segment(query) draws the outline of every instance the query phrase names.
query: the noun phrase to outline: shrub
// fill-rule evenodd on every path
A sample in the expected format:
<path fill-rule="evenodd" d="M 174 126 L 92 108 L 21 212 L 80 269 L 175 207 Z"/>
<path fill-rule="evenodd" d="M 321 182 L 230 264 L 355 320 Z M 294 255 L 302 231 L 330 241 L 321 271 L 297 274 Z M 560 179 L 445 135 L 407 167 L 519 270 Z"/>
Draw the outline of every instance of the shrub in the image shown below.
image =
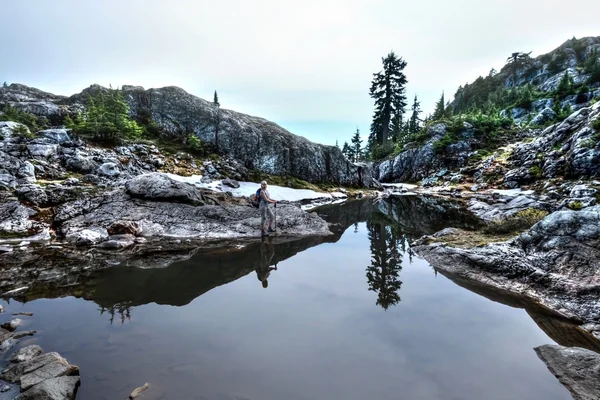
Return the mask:
<path fill-rule="evenodd" d="M 600 132 L 600 116 L 596 118 L 591 124 L 592 127 L 595 131 Z"/>
<path fill-rule="evenodd" d="M 378 144 L 373 146 L 371 152 L 371 156 L 374 161 L 382 160 L 383 159 L 390 155 L 394 152 L 394 145 L 390 143 L 381 145 Z"/>
<path fill-rule="evenodd" d="M 536 178 L 537 179 L 541 178 L 542 176 L 542 171 L 540 167 L 536 165 L 533 165 L 529 170 L 529 174 L 530 172 L 531 176 Z"/>
<path fill-rule="evenodd" d="M 581 202 L 577 201 L 572 201 L 574 202 L 570 202 L 567 206 L 569 206 L 567 207 L 573 210 L 580 210 L 583 208 L 583 204 Z"/>
<path fill-rule="evenodd" d="M 508 218 L 495 220 L 487 223 L 483 230 L 484 233 L 489 234 L 504 234 L 521 232 L 530 228 L 549 214 L 547 211 L 531 208 L 520 211 Z"/>
<path fill-rule="evenodd" d="M 32 114 L 27 112 L 21 111 L 9 105 L 5 105 L 2 109 L 3 113 L 0 117 L 0 121 L 9 121 L 18 122 L 27 126 L 31 132 L 36 132 L 40 130 L 44 129 L 48 127 L 48 122 L 46 118 L 39 118 Z"/>
<path fill-rule="evenodd" d="M 20 137 L 27 138 L 34 138 L 35 136 L 26 126 L 22 125 L 19 125 L 12 129 L 12 133 Z"/>

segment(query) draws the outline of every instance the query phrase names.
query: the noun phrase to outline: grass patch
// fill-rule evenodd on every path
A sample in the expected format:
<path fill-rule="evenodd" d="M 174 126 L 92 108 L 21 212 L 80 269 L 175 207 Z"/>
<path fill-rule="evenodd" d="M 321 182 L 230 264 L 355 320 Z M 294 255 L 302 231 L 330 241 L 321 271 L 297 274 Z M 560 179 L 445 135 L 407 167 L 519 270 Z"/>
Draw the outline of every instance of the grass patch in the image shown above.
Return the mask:
<path fill-rule="evenodd" d="M 426 244 L 439 243 L 444 243 L 452 247 L 467 249 L 492 243 L 504 242 L 512 238 L 514 235 L 509 233 L 501 234 L 489 234 L 482 231 L 469 231 L 458 229 L 454 233 L 437 238 L 430 237 Z"/>
<path fill-rule="evenodd" d="M 496 235 L 515 234 L 520 233 L 530 228 L 542 219 L 548 215 L 547 211 L 531 208 L 529 208 L 518 212 L 509 218 L 496 220 L 487 223 L 487 225 L 483 228 L 482 232 L 489 235 Z"/>
<path fill-rule="evenodd" d="M 295 177 L 287 176 L 279 176 L 262 173 L 258 171 L 250 171 L 248 177 L 250 181 L 259 183 L 264 180 L 270 185 L 274 185 L 292 188 L 295 189 L 306 189 L 323 192 L 339 188 L 339 185 L 335 185 L 330 183 L 311 183 Z"/>

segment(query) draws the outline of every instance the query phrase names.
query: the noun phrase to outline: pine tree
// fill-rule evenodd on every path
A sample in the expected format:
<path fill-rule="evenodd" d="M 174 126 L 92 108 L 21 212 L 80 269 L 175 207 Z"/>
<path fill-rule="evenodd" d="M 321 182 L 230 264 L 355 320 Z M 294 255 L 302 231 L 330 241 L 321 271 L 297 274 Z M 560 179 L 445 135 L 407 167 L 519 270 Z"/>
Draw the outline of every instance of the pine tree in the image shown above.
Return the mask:
<path fill-rule="evenodd" d="M 350 147 L 347 142 L 345 142 L 342 148 L 342 152 L 347 159 L 351 160 L 351 151 Z"/>
<path fill-rule="evenodd" d="M 387 144 L 393 127 L 390 126 L 393 121 L 404 113 L 406 104 L 405 87 L 407 83 L 407 79 L 403 71 L 407 64 L 401 57 L 396 56 L 395 52 L 391 52 L 384 58 L 382 58 L 383 70 L 374 74 L 374 76 L 370 90 L 370 95 L 374 100 L 375 107 L 369 140 L 369 145 L 377 144 L 382 145 Z"/>
<path fill-rule="evenodd" d="M 217 92 L 215 89 L 213 103 L 216 107 L 216 111 L 213 115 L 213 120 L 215 131 L 215 150 L 218 154 L 219 150 L 219 134 L 221 119 L 220 104 L 218 98 Z"/>
<path fill-rule="evenodd" d="M 438 120 L 443 118 L 445 113 L 445 112 L 444 91 L 441 96 L 440 100 L 436 103 L 434 112 L 432 118 L 434 120 Z"/>
<path fill-rule="evenodd" d="M 335 145 L 339 150 L 339 146 L 337 138 L 336 141 Z"/>
<path fill-rule="evenodd" d="M 351 140 L 352 145 L 351 145 L 353 160 L 351 161 L 356 162 L 358 162 L 361 158 L 362 151 L 361 148 L 362 139 L 360 137 L 360 133 L 358 127 L 357 129 Z"/>
<path fill-rule="evenodd" d="M 417 133 L 420 129 L 419 120 L 420 122 L 419 115 L 421 112 L 420 107 L 420 103 L 418 100 L 416 94 L 415 96 L 411 111 L 412 111 L 411 117 L 409 123 L 408 132 L 409 134 L 413 134 Z"/>

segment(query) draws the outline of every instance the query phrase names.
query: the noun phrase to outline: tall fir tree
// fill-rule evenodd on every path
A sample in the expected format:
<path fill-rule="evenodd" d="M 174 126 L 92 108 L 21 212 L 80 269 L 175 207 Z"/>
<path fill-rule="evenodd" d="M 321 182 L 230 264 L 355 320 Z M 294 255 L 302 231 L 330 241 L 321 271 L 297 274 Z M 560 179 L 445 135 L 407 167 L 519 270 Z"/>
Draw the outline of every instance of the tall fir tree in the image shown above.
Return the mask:
<path fill-rule="evenodd" d="M 362 140 L 360 137 L 360 132 L 358 128 L 357 129 L 351 140 L 351 145 L 353 160 L 351 161 L 356 162 L 357 162 L 361 159 L 362 151 L 361 146 Z"/>
<path fill-rule="evenodd" d="M 213 104 L 216 105 L 218 107 L 220 107 L 220 105 L 217 92 L 216 90 L 214 91 Z"/>
<path fill-rule="evenodd" d="M 420 103 L 417 98 L 416 94 L 414 100 L 411 110 L 412 112 L 410 117 L 408 130 L 409 134 L 413 134 L 417 133 L 420 129 L 420 120 L 419 115 L 421 112 L 420 107 Z"/>
<path fill-rule="evenodd" d="M 407 83 L 407 79 L 403 71 L 407 64 L 401 57 L 399 57 L 392 51 L 384 58 L 382 58 L 383 70 L 374 74 L 370 90 L 370 95 L 374 100 L 375 109 L 369 139 L 370 148 L 375 144 L 382 145 L 387 144 L 393 130 L 392 123 L 396 117 L 404 115 L 406 105 L 405 86 Z"/>
<path fill-rule="evenodd" d="M 438 101 L 435 106 L 434 112 L 432 118 L 434 120 L 438 120 L 444 117 L 445 113 L 445 111 L 444 92 L 443 92 L 440 99 Z"/>

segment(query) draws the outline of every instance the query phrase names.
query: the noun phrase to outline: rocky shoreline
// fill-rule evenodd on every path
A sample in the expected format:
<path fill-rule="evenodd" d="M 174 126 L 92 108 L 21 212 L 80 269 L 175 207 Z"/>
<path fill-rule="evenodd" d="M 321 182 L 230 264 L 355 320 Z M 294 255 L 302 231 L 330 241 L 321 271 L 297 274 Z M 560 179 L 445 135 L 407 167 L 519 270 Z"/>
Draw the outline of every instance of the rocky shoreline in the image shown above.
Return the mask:
<path fill-rule="evenodd" d="M 0 393 L 4 396 L 8 396 L 22 400 L 39 400 L 43 399 L 62 400 L 74 399 L 80 384 L 79 368 L 71 364 L 56 352 L 45 353 L 40 346 L 33 344 L 21 348 L 12 354 L 7 364 L 3 368 L 0 375 L 0 379 L 7 383 L 0 386 Z M 0 351 L 5 353 L 13 347 L 17 345 L 22 338 L 35 335 L 37 331 L 27 331 L 17 332 L 17 328 L 22 324 L 21 319 L 15 318 L 3 324 L 0 330 Z M 33 317 L 33 313 L 19 312 L 18 316 Z"/>

